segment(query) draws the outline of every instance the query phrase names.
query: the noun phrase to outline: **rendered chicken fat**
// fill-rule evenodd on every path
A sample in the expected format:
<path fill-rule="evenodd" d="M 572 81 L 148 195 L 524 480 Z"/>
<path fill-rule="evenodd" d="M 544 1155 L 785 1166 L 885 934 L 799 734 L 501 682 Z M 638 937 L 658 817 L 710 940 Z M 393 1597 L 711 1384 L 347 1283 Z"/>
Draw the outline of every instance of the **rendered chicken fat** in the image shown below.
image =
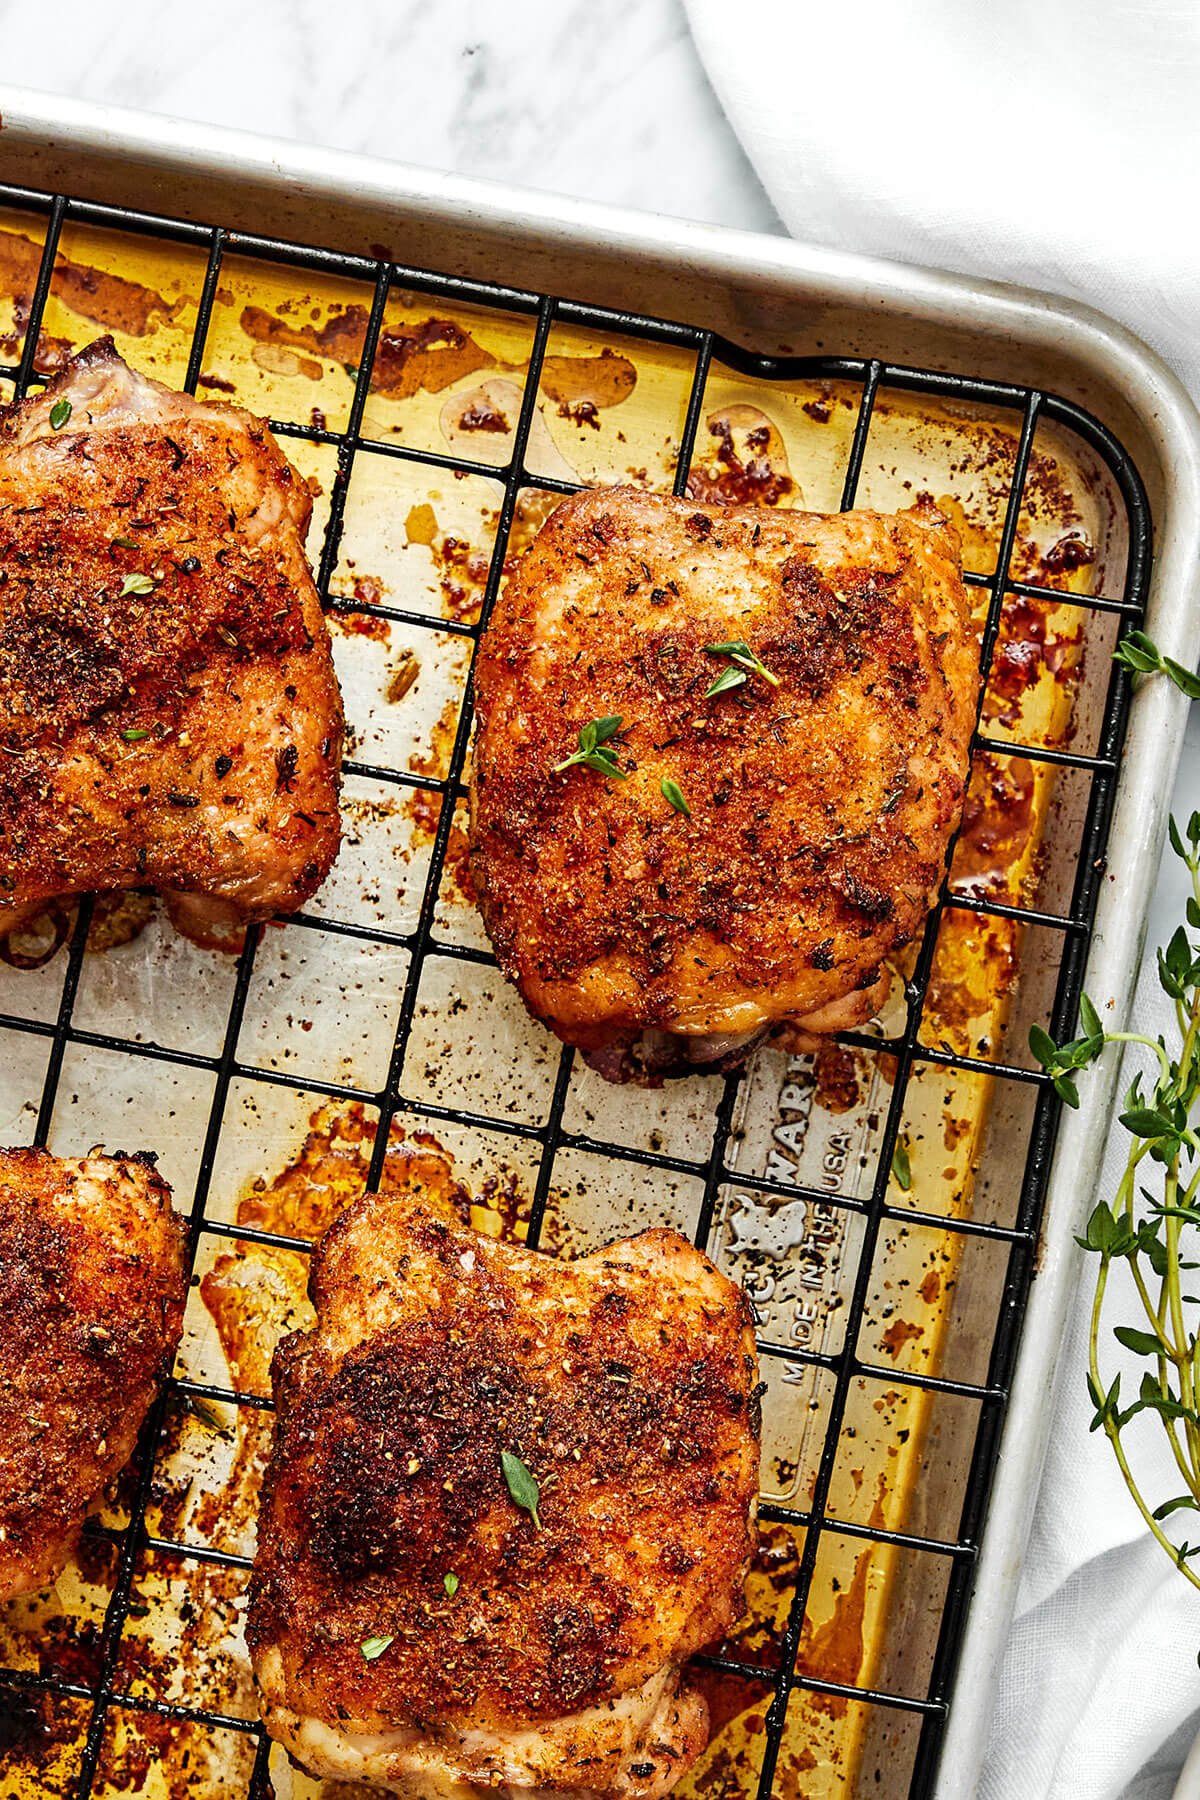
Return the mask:
<path fill-rule="evenodd" d="M 722 1636 L 737 1618 L 754 1537 L 759 1435 L 756 1350 L 746 1297 L 681 1237 L 659 1229 L 569 1264 L 480 1236 L 414 1192 L 364 1196 L 328 1232 L 313 1261 L 317 1329 L 284 1340 L 273 1364 L 277 1433 L 264 1495 L 247 1631 L 267 1728 L 314 1775 L 366 1781 L 407 1796 L 661 1796 L 676 1784 L 708 1741 L 707 1704 L 682 1673 L 685 1659 Z M 502 1455 L 517 1456 L 537 1486 L 536 1520 L 505 1472 Z"/>
<path fill-rule="evenodd" d="M 10 932 L 58 897 L 145 885 L 161 891 L 179 927 L 203 941 L 236 931 L 243 922 L 297 909 L 322 881 L 336 855 L 342 719 L 328 632 L 302 548 L 312 500 L 261 421 L 231 406 L 197 401 L 132 372 L 105 339 L 76 356 L 42 393 L 16 405 L 0 425 L 0 935 Z"/>
<path fill-rule="evenodd" d="M 500 963 L 533 1012 L 612 1080 L 730 1063 L 768 1030 L 802 1048 L 814 1035 L 859 1025 L 875 1011 L 886 983 L 883 961 L 917 932 L 941 881 L 947 845 L 961 813 L 980 676 L 953 528 L 926 502 L 894 516 L 860 511 L 832 516 L 710 505 L 614 488 L 567 499 L 546 522 L 501 596 L 479 652 L 471 856 L 483 916 Z M 605 720 L 600 757 L 571 761 L 586 727 Z"/>

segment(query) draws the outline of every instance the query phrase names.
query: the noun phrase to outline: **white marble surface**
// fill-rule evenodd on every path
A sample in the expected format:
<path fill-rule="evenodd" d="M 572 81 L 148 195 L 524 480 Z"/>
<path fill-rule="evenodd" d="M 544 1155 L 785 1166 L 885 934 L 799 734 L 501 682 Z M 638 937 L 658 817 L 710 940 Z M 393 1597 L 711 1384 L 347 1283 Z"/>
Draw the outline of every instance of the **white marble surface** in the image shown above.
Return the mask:
<path fill-rule="evenodd" d="M 79 97 L 249 129 L 713 222 L 771 231 L 782 227 L 721 112 L 688 35 L 682 0 L 606 0 L 603 5 L 529 0 L 219 0 L 56 0 L 49 32 L 47 8 L 21 0 L 0 0 L 5 52 L 0 77 Z M 1167 856 L 1150 925 L 1151 944 L 1169 937 L 1183 904 L 1177 865 Z M 1176 811 L 1189 812 L 1200 789 L 1200 709 L 1194 709 L 1188 749 L 1175 796 Z"/>
<path fill-rule="evenodd" d="M 749 228 L 780 229 L 775 214 L 721 112 L 692 45 L 680 0 L 606 0 L 602 6 L 540 0 L 228 0 L 56 0 L 51 39 L 45 6 L 0 0 L 4 50 L 0 77 L 80 98 L 142 108 L 604 200 Z"/>

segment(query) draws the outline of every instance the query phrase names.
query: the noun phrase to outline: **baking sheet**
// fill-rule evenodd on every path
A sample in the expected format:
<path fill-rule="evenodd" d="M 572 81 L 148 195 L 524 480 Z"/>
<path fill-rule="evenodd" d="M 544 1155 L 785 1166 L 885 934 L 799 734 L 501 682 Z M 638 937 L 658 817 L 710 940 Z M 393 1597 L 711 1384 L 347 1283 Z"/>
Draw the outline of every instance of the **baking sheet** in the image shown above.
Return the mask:
<path fill-rule="evenodd" d="M 434 789 L 388 780 L 444 777 L 465 683 L 470 640 L 500 512 L 500 482 L 404 462 L 366 447 L 355 456 L 333 594 L 352 604 L 332 615 L 354 758 L 385 773 L 347 778 L 347 848 L 311 913 L 367 932 L 348 938 L 296 923 L 264 933 L 237 1048 L 241 1060 L 303 1080 L 375 1091 L 385 1080 L 409 953 L 385 937 L 413 929 L 441 801 Z M 779 1503 L 804 1507 L 827 1415 L 829 1377 L 787 1360 L 788 1347 L 833 1351 L 861 1243 L 861 1216 L 837 1204 L 870 1190 L 890 1085 L 886 1053 L 830 1050 L 814 1062 L 763 1052 L 745 1082 L 729 1160 L 739 1172 L 794 1176 L 828 1192 L 828 1207 L 771 1204 L 733 1183 L 719 1198 L 709 1249 L 755 1296 L 769 1353 L 765 1493 Z M 829 1511 L 855 1523 L 953 1537 L 978 1407 L 905 1384 L 906 1372 L 982 1379 L 1003 1270 L 994 1246 L 899 1222 L 876 1246 L 861 1355 L 883 1372 L 854 1386 Z M 520 1236 L 559 1054 L 490 967 L 432 956 L 425 965 L 401 1087 L 395 1158 L 433 1157 L 476 1195 L 480 1228 Z M 232 257 L 224 266 L 200 386 L 319 433 L 346 421 L 371 290 Z M 394 293 L 363 430 L 375 440 L 495 465 L 507 460 L 533 324 Z M 542 1244 L 563 1255 L 651 1222 L 695 1229 L 718 1087 L 703 1076 L 631 1096 L 576 1067 L 563 1116 L 567 1131 L 696 1164 L 690 1171 L 612 1162 L 597 1148 L 570 1148 L 556 1157 Z M 527 461 L 534 477 L 670 486 L 690 386 L 690 359 L 670 348 L 560 328 L 551 333 Z M 706 389 L 695 467 L 699 494 L 836 508 L 860 398 L 855 384 L 759 383 L 715 366 Z M 798 1667 L 816 1679 L 925 1692 L 948 1561 L 830 1532 L 822 1538 Z M 297 1164 L 308 1178 L 335 1158 L 330 1208 L 356 1191 L 374 1109 L 245 1078 L 232 1084 L 206 1213 L 214 1220 L 307 1236 L 331 1215 L 322 1203 L 297 1212 Z M 1011 475 L 1020 417 L 883 391 L 876 404 L 859 501 L 891 507 L 930 491 L 963 529 L 968 568 L 991 570 Z M 178 382 L 185 367 L 204 261 L 192 252 L 69 225 L 44 324 L 47 358 L 108 328 L 134 365 Z M 245 1572 L 146 1553 L 121 1654 L 117 1687 L 253 1718 L 239 1631 Z M 890 1198 L 939 1215 L 1012 1221 L 1031 1090 L 929 1067 L 909 1085 L 904 1126 L 913 1183 Z M 1087 781 L 1014 757 L 981 762 L 955 877 L 964 891 L 1056 909 L 1066 905 Z M 230 961 L 186 945 L 149 906 L 137 934 L 85 958 L 75 1023 L 210 1058 L 220 1051 L 234 975 Z M 57 1150 L 152 1141 L 182 1202 L 193 1189 L 213 1096 L 212 1072 L 70 1045 L 50 1142 Z M 1086 749 L 1095 734 L 1114 620 L 1009 596 L 986 725 L 991 736 Z M 947 912 L 922 1036 L 978 1056 L 1022 1061 L 1027 1019 L 1044 1015 L 1060 948 L 1056 933 Z M 306 1319 L 301 1254 L 204 1238 L 180 1374 L 261 1395 L 273 1335 Z M 250 1554 L 255 1481 L 268 1427 L 251 1406 L 198 1414 L 174 1403 L 156 1461 L 150 1529 L 190 1544 Z M 1122 513 L 1105 471 L 1077 440 L 1040 427 L 1012 574 L 1076 593 L 1120 591 Z M 911 1717 L 801 1688 L 793 1695 L 777 1791 L 809 1794 L 903 1793 L 915 1738 Z M 113 1708 L 97 1792 L 235 1791 L 248 1777 L 253 1740 Z M 98 1546 L 37 1613 L 7 1619 L 0 1661 L 65 1668 L 94 1635 L 113 1559 Z M 753 1791 L 763 1693 L 707 1676 L 722 1726 L 689 1791 Z M 742 1661 L 772 1666 L 796 1575 L 794 1532 L 768 1529 L 747 1620 L 729 1648 Z M 65 1707 L 7 1757 L 22 1791 L 68 1794 L 81 1717 Z M 0 1104 L 9 1142 L 28 1138 L 40 1093 L 44 1046 L 8 1032 Z M 445 942 L 483 947 L 454 827 L 435 928 Z M 0 969 L 0 1011 L 49 1018 L 57 1012 L 64 957 L 36 971 Z M 286 448 L 316 491 L 315 559 L 332 480 L 336 447 L 289 437 Z M 417 1107 L 469 1105 L 498 1129 L 427 1127 Z M 17 336 L 30 255 L 7 245 Z M 554 497 L 525 494 L 513 548 L 541 521 Z M 37 248 L 39 221 L 12 217 L 0 230 Z M 410 625 L 371 611 L 383 602 L 429 621 Z"/>

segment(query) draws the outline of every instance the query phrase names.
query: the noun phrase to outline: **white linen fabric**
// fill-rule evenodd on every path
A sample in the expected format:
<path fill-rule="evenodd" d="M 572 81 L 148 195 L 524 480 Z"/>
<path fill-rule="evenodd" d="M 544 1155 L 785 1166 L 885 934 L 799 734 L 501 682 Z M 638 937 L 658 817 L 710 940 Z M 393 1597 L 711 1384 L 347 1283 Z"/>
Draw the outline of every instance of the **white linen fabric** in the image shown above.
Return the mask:
<path fill-rule="evenodd" d="M 1169 360 L 1196 393 L 1200 390 L 1200 245 L 1191 224 L 1200 177 L 1200 6 L 1185 0 L 867 0 L 755 0 L 736 8 L 720 0 L 686 0 L 693 32 L 713 86 L 780 217 L 793 234 L 822 244 L 1020 283 L 1085 300 L 1128 325 Z"/>
<path fill-rule="evenodd" d="M 713 85 L 781 218 L 794 235 L 817 243 L 1027 285 L 1084 300 L 1123 322 L 1159 351 L 1200 396 L 1200 237 L 1190 227 L 1200 186 L 1200 7 L 1186 0 L 905 0 L 839 0 L 819 7 L 792 0 L 685 0 L 696 40 Z M 1092 1268 L 1088 1265 L 1059 1370 L 1054 1432 L 999 1691 L 980 1800 L 1167 1800 L 1200 1720 L 1200 1597 L 1147 1535 L 1101 1434 L 1091 1434 L 1084 1377 Z M 1184 877 L 1167 855 L 1135 1007 L 1136 1029 L 1171 1031 L 1170 1017 L 1154 976 L 1152 950 L 1183 916 Z M 1180 1487 L 1153 1430 L 1139 1437 L 1139 1464 L 1157 1501 Z M 1195 713 L 1174 802 L 1177 815 L 1200 805 L 1200 736 Z M 1103 1365 L 1135 1393 L 1141 1367 L 1108 1336 Z M 1126 1135 L 1115 1126 L 1102 1186 L 1111 1195 L 1124 1162 Z"/>

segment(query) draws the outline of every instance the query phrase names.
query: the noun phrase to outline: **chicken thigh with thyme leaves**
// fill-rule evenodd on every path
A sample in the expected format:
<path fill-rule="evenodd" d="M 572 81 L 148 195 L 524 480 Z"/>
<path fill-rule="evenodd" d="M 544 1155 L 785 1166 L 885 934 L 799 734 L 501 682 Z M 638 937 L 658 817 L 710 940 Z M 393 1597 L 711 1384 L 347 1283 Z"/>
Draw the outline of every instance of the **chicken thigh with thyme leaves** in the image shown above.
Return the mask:
<path fill-rule="evenodd" d="M 648 1079 L 702 1065 L 726 1067 L 768 1032 L 801 1049 L 816 1035 L 863 1024 L 886 990 L 885 960 L 917 933 L 936 894 L 964 796 L 980 674 L 954 530 L 928 501 L 895 515 L 861 511 L 829 516 L 744 506 L 702 505 L 625 488 L 570 497 L 545 523 L 502 593 L 480 648 L 472 799 L 472 861 L 483 917 L 502 967 L 534 1013 L 611 1079 Z"/>
<path fill-rule="evenodd" d="M 747 1299 L 682 1237 L 656 1229 L 569 1264 L 477 1234 L 415 1192 L 364 1195 L 326 1233 L 311 1271 L 317 1329 L 285 1339 L 273 1364 L 277 1432 L 262 1508 L 247 1633 L 268 1729 L 312 1774 L 369 1781 L 412 1800 L 624 1796 L 649 1800 L 668 1792 L 705 1747 L 708 1709 L 682 1664 L 735 1622 L 754 1535 L 759 1450 L 757 1363 Z"/>
<path fill-rule="evenodd" d="M 0 937 L 67 896 L 145 886 L 159 890 L 179 927 L 198 940 L 235 942 L 243 922 L 297 909 L 327 875 L 339 842 L 338 785 L 343 719 L 327 629 L 303 549 L 312 497 L 261 421 L 230 405 L 196 400 L 131 371 L 105 338 L 80 353 L 38 394 L 11 408 L 0 425 Z"/>

